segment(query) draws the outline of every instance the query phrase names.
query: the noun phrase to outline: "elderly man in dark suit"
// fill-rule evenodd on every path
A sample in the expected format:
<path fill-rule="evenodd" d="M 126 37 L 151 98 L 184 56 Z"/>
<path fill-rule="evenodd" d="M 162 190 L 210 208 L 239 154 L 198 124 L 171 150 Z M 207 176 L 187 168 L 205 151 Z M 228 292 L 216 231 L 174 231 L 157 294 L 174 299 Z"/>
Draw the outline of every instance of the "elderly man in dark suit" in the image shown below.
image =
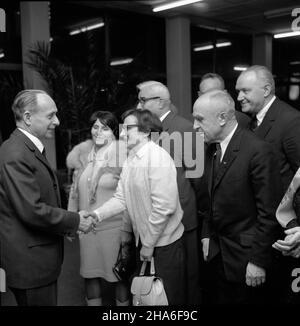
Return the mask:
<path fill-rule="evenodd" d="M 202 237 L 204 259 L 209 261 L 213 281 L 214 303 L 257 303 L 262 290 L 262 284 L 268 280 L 268 269 L 271 259 L 271 246 L 275 237 L 274 231 L 278 225 L 275 216 L 275 212 L 280 199 L 278 180 L 277 176 L 278 170 L 275 157 L 269 144 L 259 139 L 249 131 L 240 127 L 236 121 L 234 101 L 226 91 L 211 91 L 197 98 L 193 109 L 194 127 L 202 129 L 206 142 L 211 144 L 206 151 L 206 158 L 205 173 L 207 177 L 210 196 L 210 209 L 203 224 Z M 212 146 L 214 142 L 217 146 Z"/>
<path fill-rule="evenodd" d="M 0 149 L 0 225 L 1 267 L 5 270 L 7 278 L 7 284 L 15 295 L 18 305 L 25 306 L 52 306 L 57 304 L 57 279 L 60 273 L 63 256 L 63 235 L 73 234 L 78 230 L 86 232 L 92 228 L 93 222 L 91 217 L 86 218 L 87 212 L 73 213 L 60 208 L 60 197 L 57 179 L 46 158 L 43 142 L 44 139 L 53 137 L 55 128 L 60 124 L 56 115 L 57 111 L 55 103 L 47 93 L 39 90 L 26 90 L 17 94 L 12 107 L 17 127 L 8 140 L 3 143 Z"/>
<path fill-rule="evenodd" d="M 272 74 L 265 66 L 254 65 L 241 73 L 236 82 L 236 89 L 238 92 L 238 100 L 241 105 L 242 111 L 250 115 L 252 118 L 249 128 L 260 138 L 271 144 L 279 164 L 280 172 L 279 178 L 281 179 L 283 185 L 282 192 L 283 196 L 300 165 L 300 112 L 290 106 L 275 96 L 275 82 Z M 284 298 L 285 302 L 295 297 L 291 290 L 290 285 L 293 279 L 291 275 L 292 270 L 296 267 L 294 260 L 288 258 L 275 256 L 275 263 L 279 269 L 276 273 L 276 267 L 273 269 L 278 278 L 273 284 L 282 285 L 283 289 L 276 288 L 274 291 L 280 299 Z M 293 220 L 286 226 L 290 228 L 297 225 L 297 221 Z M 280 295 L 281 291 L 287 291 L 285 295 Z M 284 236 L 283 232 L 280 236 Z"/>
<path fill-rule="evenodd" d="M 193 124 L 189 121 L 178 115 L 171 110 L 170 94 L 168 88 L 160 82 L 152 82 L 145 82 L 138 85 L 139 92 L 138 96 L 139 100 L 138 109 L 148 109 L 158 117 L 162 121 L 163 131 L 171 136 L 176 134 L 180 136 L 183 141 L 181 150 L 177 151 L 176 147 L 165 148 L 165 143 L 163 138 L 161 144 L 169 153 L 175 162 L 177 170 L 177 181 L 180 203 L 184 213 L 182 221 L 185 229 L 184 236 L 184 242 L 186 257 L 186 283 L 187 287 L 186 300 L 186 304 L 199 304 L 201 300 L 200 275 L 199 264 L 199 253 L 198 224 L 196 201 L 195 193 L 191 182 L 186 173 L 190 164 L 185 159 L 184 154 L 188 150 L 184 148 L 185 142 L 183 138 L 194 135 Z M 191 147 L 190 154 L 196 150 Z M 191 140 L 190 145 L 195 144 Z"/>

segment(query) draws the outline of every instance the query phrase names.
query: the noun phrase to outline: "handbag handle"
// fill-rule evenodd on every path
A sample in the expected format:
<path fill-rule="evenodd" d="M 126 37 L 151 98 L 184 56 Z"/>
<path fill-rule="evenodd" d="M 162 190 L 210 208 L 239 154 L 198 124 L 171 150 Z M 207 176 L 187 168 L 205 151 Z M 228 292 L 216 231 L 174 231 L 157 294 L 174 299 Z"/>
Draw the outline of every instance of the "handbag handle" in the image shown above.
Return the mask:
<path fill-rule="evenodd" d="M 153 275 L 154 277 L 155 273 L 154 259 L 152 256 L 151 261 L 150 269 L 150 273 L 151 277 Z M 143 264 L 142 264 L 139 276 L 144 276 L 146 267 L 148 262 L 149 261 L 143 261 Z"/>

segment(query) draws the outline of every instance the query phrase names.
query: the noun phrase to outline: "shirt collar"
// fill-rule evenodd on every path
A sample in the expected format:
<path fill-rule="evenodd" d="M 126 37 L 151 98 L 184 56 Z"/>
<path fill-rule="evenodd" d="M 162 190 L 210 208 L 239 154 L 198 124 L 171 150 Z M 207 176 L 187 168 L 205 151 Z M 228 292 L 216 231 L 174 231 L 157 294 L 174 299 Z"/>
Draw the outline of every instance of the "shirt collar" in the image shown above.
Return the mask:
<path fill-rule="evenodd" d="M 160 121 L 162 122 L 167 116 L 171 111 L 170 109 L 169 111 L 168 111 L 160 117 Z"/>
<path fill-rule="evenodd" d="M 223 141 L 220 142 L 221 150 L 222 151 L 221 158 L 221 162 L 222 160 L 224 155 L 230 141 L 232 137 L 238 126 L 238 124 L 236 124 L 234 128 L 232 130 L 226 137 Z"/>
<path fill-rule="evenodd" d="M 44 146 L 40 140 L 35 136 L 23 129 L 19 127 L 17 128 L 30 139 L 38 149 L 41 152 L 41 154 L 44 148 Z"/>
<path fill-rule="evenodd" d="M 263 120 L 271 105 L 272 105 L 276 98 L 275 94 L 268 103 L 257 113 L 256 117 L 258 121 L 258 127 L 262 122 Z"/>
<path fill-rule="evenodd" d="M 148 141 L 142 144 L 138 145 L 131 150 L 129 154 L 130 157 L 132 158 L 136 157 L 141 158 L 146 152 L 148 148 L 149 144 L 152 141 Z"/>

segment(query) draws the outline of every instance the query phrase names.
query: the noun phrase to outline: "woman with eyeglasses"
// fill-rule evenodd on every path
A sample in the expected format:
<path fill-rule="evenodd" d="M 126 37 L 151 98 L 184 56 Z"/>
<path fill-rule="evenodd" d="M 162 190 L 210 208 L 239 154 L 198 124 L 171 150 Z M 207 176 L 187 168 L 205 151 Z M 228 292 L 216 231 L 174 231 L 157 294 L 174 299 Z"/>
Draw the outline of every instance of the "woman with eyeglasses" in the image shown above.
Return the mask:
<path fill-rule="evenodd" d="M 80 167 L 81 165 L 79 161 L 84 162 L 84 166 L 76 171 L 74 181 L 71 190 L 69 200 L 68 209 L 72 211 L 92 210 L 98 207 L 110 199 L 113 195 L 117 186 L 123 163 L 126 157 L 126 149 L 123 142 L 117 141 L 119 134 L 119 126 L 117 118 L 110 112 L 106 111 L 98 111 L 93 113 L 90 119 L 92 141 L 81 143 L 85 153 L 87 148 L 91 149 L 86 158 L 80 158 L 80 154 L 76 156 L 75 150 L 79 153 L 78 146 L 70 153 L 67 159 L 70 165 Z M 122 211 L 101 223 L 97 224 L 92 232 L 79 235 L 80 245 L 80 274 L 85 280 L 86 298 L 88 306 L 99 306 L 103 305 L 103 286 L 105 281 L 115 285 L 115 293 L 116 305 L 121 306 L 129 305 L 129 295 L 128 284 L 118 281 L 113 272 L 113 267 L 117 260 L 121 239 L 121 230 L 123 215 Z"/>
<path fill-rule="evenodd" d="M 101 206 L 94 210 L 91 214 L 94 218 L 103 223 L 112 216 L 127 210 L 129 214 L 124 217 L 122 231 L 122 241 L 126 242 L 133 233 L 135 240 L 138 260 L 137 273 L 140 269 L 143 260 L 150 261 L 153 256 L 157 276 L 162 278 L 167 296 L 169 305 L 176 305 L 183 304 L 184 292 L 184 254 L 182 240 L 184 228 L 181 222 L 183 213 L 179 201 L 176 176 L 176 170 L 174 162 L 168 153 L 153 141 L 162 130 L 161 121 L 148 110 L 129 110 L 123 114 L 123 128 L 120 136 L 124 139 L 129 152 L 128 157 L 124 164 L 116 192 L 112 198 Z"/>

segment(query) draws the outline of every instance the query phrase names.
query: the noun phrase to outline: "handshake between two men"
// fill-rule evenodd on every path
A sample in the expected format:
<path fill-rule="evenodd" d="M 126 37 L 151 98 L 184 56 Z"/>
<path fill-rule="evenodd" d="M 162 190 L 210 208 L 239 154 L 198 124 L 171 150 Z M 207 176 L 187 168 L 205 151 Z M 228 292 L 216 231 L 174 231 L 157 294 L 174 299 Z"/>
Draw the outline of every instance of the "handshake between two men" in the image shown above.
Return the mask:
<path fill-rule="evenodd" d="M 95 231 L 95 227 L 98 222 L 99 222 L 98 217 L 95 212 L 90 212 L 83 210 L 82 209 L 79 213 L 80 217 L 80 221 L 78 229 L 79 234 L 80 233 L 87 233 L 91 231 Z"/>

